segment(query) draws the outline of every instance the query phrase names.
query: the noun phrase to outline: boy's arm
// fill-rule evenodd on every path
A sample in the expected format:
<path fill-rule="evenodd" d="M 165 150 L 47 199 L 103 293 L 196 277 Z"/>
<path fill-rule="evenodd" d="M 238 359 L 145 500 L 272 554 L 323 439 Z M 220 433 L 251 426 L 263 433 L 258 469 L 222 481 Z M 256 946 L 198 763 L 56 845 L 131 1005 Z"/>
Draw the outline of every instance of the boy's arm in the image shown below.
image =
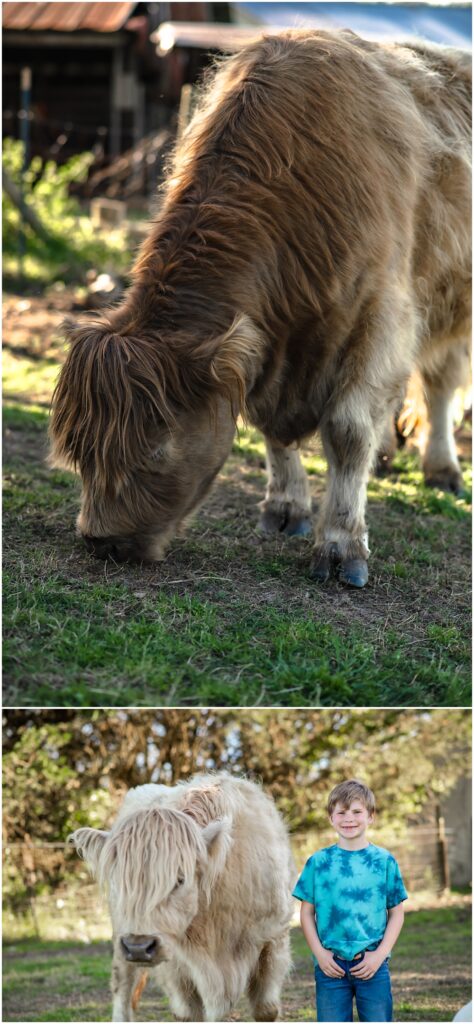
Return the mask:
<path fill-rule="evenodd" d="M 337 963 L 334 959 L 331 951 L 326 949 L 322 945 L 317 934 L 315 916 L 315 908 L 313 904 L 305 901 L 301 902 L 300 918 L 301 926 L 307 943 L 316 960 L 323 973 L 330 977 L 337 977 L 344 976 L 344 971 Z"/>
<path fill-rule="evenodd" d="M 351 974 L 361 979 L 366 980 L 373 976 L 390 953 L 397 940 L 404 922 L 404 908 L 403 901 L 397 905 L 388 909 L 387 914 L 388 914 L 387 925 L 382 941 L 375 951 L 366 951 L 363 959 L 360 963 L 349 970 Z"/>

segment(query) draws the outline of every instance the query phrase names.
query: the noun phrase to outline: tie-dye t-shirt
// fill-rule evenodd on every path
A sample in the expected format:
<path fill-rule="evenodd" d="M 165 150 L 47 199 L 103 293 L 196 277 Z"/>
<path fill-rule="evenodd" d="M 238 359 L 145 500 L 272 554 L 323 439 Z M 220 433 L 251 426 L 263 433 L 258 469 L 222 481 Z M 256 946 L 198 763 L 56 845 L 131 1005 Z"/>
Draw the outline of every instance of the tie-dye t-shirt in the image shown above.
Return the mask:
<path fill-rule="evenodd" d="M 387 925 L 387 911 L 407 898 L 399 867 L 394 857 L 386 849 L 370 844 L 362 850 L 349 851 L 335 845 L 322 849 L 311 856 L 307 862 L 293 892 L 294 897 L 313 904 L 315 909 L 317 932 L 322 945 L 346 959 L 351 959 L 359 952 L 376 948 L 382 939 Z"/>

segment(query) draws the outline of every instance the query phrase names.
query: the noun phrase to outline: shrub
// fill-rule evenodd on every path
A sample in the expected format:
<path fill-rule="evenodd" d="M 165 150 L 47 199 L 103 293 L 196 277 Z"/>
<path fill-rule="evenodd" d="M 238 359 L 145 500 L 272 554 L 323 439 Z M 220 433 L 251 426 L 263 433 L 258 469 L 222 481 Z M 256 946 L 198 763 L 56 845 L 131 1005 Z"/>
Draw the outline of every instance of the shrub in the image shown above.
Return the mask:
<path fill-rule="evenodd" d="M 82 278 L 89 266 L 104 270 L 121 270 L 126 268 L 131 258 L 126 246 L 123 230 L 99 234 L 92 226 L 90 218 L 83 214 L 77 199 L 70 195 L 70 185 L 85 180 L 94 156 L 88 152 L 77 155 L 60 167 L 53 161 L 44 161 L 39 157 L 34 157 L 22 177 L 23 156 L 24 150 L 22 141 L 6 138 L 3 145 L 3 166 L 18 188 L 22 184 L 24 197 L 27 204 L 38 216 L 49 236 L 47 240 L 39 238 L 28 224 L 24 224 L 25 246 L 24 275 L 28 278 L 46 282 L 61 279 Z M 4 268 L 7 275 L 14 275 L 18 270 L 20 213 L 10 198 L 4 193 L 3 218 L 3 236 Z"/>

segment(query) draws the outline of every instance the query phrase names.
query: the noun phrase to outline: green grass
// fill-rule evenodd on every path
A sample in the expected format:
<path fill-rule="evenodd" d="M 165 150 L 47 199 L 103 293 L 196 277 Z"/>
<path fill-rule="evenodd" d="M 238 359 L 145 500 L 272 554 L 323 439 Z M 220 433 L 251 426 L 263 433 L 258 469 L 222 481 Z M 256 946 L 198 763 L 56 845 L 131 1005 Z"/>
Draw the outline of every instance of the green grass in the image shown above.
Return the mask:
<path fill-rule="evenodd" d="M 112 674 L 122 702 L 139 706 L 153 701 L 225 705 L 267 703 L 365 706 L 380 703 L 382 682 L 390 686 L 391 703 L 402 705 L 424 699 L 435 705 L 443 696 L 452 705 L 460 703 L 464 694 L 462 680 L 449 673 L 453 628 L 446 644 L 441 626 L 433 637 L 425 665 L 402 650 L 397 634 L 388 633 L 382 654 L 357 628 L 349 631 L 341 638 L 332 626 L 273 608 L 250 608 L 228 589 L 225 593 L 225 611 L 196 597 L 159 594 L 136 597 L 128 588 L 113 583 L 73 584 L 67 574 L 56 574 L 27 584 L 6 574 L 5 582 L 8 592 L 3 611 L 11 626 L 4 642 L 5 665 L 18 666 L 20 677 L 35 687 L 35 700 L 40 704 L 102 704 L 110 695 L 109 682 Z M 44 556 L 33 556 L 28 570 L 44 577 Z M 44 493 L 36 491 L 37 508 L 44 507 Z M 57 678 L 62 665 L 63 678 Z"/>
<path fill-rule="evenodd" d="M 35 938 L 4 944 L 4 1021 L 100 1021 L 111 1019 L 108 990 L 111 962 L 110 947 L 104 942 L 81 945 L 70 942 L 41 942 Z M 408 913 L 392 959 L 391 966 L 396 1021 L 450 1021 L 456 1010 L 470 998 L 470 957 L 471 921 L 468 905 L 458 905 Z M 293 972 L 283 991 L 283 1020 L 301 1021 L 314 1020 L 314 986 L 311 958 L 300 928 L 293 928 L 292 933 Z M 146 987 L 140 1006 L 140 1020 L 169 1020 L 168 1003 L 157 988 Z M 247 1003 L 243 1000 L 232 1020 L 248 1020 Z"/>
<path fill-rule="evenodd" d="M 321 589 L 309 579 L 310 541 L 261 540 L 256 530 L 257 504 L 265 494 L 264 441 L 254 428 L 240 429 L 230 457 L 209 499 L 182 539 L 175 541 L 165 561 L 151 567 L 105 565 L 90 558 L 74 533 L 81 489 L 75 476 L 47 467 L 47 401 L 57 369 L 58 343 L 47 336 L 41 358 L 33 359 L 21 346 L 7 366 L 4 473 L 4 680 L 6 704 L 45 705 L 229 705 L 381 706 L 470 706 L 470 508 L 466 494 L 459 498 L 425 489 L 416 453 L 400 452 L 395 476 L 370 482 L 368 514 L 371 534 L 370 584 L 363 592 L 346 590 L 334 580 Z M 325 463 L 319 451 L 302 450 L 317 505 L 325 487 Z M 464 462 L 465 479 L 468 486 L 471 468 Z"/>

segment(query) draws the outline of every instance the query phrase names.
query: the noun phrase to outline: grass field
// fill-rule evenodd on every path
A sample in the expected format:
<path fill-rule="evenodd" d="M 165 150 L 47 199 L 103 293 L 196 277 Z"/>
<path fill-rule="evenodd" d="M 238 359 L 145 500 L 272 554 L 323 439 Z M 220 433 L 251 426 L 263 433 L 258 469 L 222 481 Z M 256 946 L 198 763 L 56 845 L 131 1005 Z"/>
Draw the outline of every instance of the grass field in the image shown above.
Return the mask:
<path fill-rule="evenodd" d="M 111 1019 L 108 989 L 110 970 L 110 948 L 103 942 L 85 945 L 24 940 L 13 945 L 5 944 L 3 976 L 4 994 L 3 1017 L 5 1021 L 103 1021 Z M 394 996 L 395 1021 L 448 1021 L 470 997 L 470 908 L 464 904 L 435 910 L 424 910 L 408 913 L 391 965 Z M 282 1019 L 286 1021 L 306 1021 L 315 1019 L 312 969 L 309 955 L 300 928 L 294 928 L 292 935 L 294 970 L 284 989 Z M 150 983 L 140 1003 L 140 1020 L 166 1021 L 171 1019 L 166 1000 Z M 249 1020 L 247 1004 L 243 1000 L 231 1019 L 237 1021 Z"/>
<path fill-rule="evenodd" d="M 184 537 L 175 541 L 165 561 L 152 567 L 106 565 L 90 557 L 74 532 L 80 488 L 74 476 L 47 468 L 47 409 L 63 348 L 57 326 L 75 299 L 68 290 L 40 298 L 5 297 L 4 598 L 4 704 L 9 705 L 259 705 L 318 706 L 416 705 L 470 706 L 470 573 L 471 555 L 469 491 L 459 498 L 424 488 L 417 453 L 401 451 L 394 476 L 370 482 L 368 513 L 372 551 L 369 586 L 363 591 L 344 590 L 335 580 L 320 588 L 309 579 L 310 540 L 261 539 L 256 529 L 258 503 L 264 496 L 263 439 L 252 429 L 241 430 L 213 492 Z M 302 451 L 310 477 L 315 510 L 324 491 L 325 464 L 317 448 Z M 466 430 L 460 438 L 466 487 L 470 485 L 469 440 Z"/>

